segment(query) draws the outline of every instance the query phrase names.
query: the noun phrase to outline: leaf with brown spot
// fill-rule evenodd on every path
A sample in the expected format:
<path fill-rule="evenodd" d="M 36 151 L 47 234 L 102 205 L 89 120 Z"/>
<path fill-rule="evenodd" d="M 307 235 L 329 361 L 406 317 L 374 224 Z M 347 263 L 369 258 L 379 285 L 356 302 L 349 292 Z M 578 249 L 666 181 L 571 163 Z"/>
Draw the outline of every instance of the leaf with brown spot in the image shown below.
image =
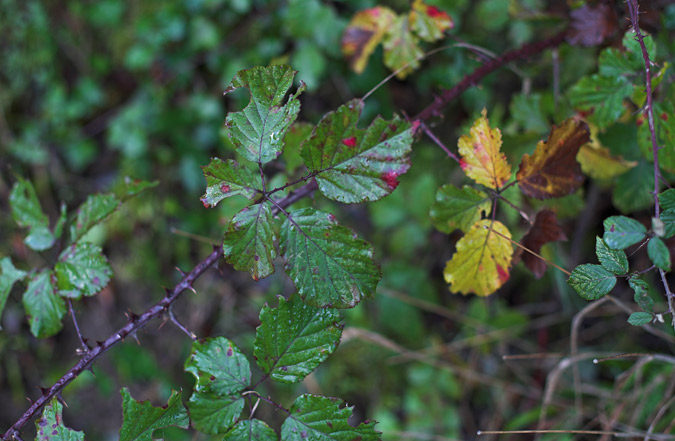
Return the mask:
<path fill-rule="evenodd" d="M 583 184 L 584 178 L 579 164 L 575 159 L 581 146 L 589 142 L 589 129 L 586 123 L 578 119 L 572 118 L 566 120 L 559 126 L 553 126 L 546 142 L 540 140 L 533 155 L 524 155 L 516 176 L 521 190 L 525 195 L 538 199 L 545 199 L 565 196 L 574 192 Z"/>
<path fill-rule="evenodd" d="M 362 73 L 366 67 L 369 57 L 391 27 L 396 15 L 391 9 L 384 7 L 375 7 L 358 12 L 353 16 L 343 34 L 341 43 L 342 53 L 349 61 L 351 68 L 357 73 Z"/>
<path fill-rule="evenodd" d="M 571 20 L 566 39 L 569 44 L 576 46 L 595 46 L 600 44 L 617 30 L 617 16 L 614 8 L 607 4 L 603 3 L 591 6 L 587 4 L 571 12 L 570 16 Z"/>
<path fill-rule="evenodd" d="M 526 248 L 534 252 L 539 254 L 543 245 L 550 242 L 568 240 L 557 221 L 555 213 L 552 210 L 544 209 L 537 214 L 533 225 L 522 239 L 521 244 Z M 547 268 L 546 262 L 540 258 L 524 250 L 521 258 L 526 267 L 534 274 L 537 279 L 542 277 Z"/>

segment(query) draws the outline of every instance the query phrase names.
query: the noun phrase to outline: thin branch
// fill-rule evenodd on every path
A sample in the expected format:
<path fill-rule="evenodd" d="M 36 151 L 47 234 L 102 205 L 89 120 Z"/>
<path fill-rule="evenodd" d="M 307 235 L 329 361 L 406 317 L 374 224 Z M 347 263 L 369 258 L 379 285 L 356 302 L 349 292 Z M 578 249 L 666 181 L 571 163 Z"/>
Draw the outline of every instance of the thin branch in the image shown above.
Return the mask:
<path fill-rule="evenodd" d="M 446 147 L 442 141 L 440 141 L 430 129 L 427 124 L 421 122 L 421 128 L 429 138 L 443 150 L 447 155 L 453 159 L 458 163 L 460 163 L 459 158 L 451 151 Z"/>
<path fill-rule="evenodd" d="M 499 57 L 480 66 L 453 87 L 446 90 L 439 96 L 431 104 L 412 119 L 415 120 L 427 120 L 434 116 L 439 116 L 444 108 L 466 90 L 480 81 L 483 77 L 510 62 L 529 57 L 539 53 L 548 48 L 553 48 L 559 46 L 564 40 L 566 31 L 562 31 L 550 38 L 540 41 L 524 45 L 517 49 L 505 53 Z"/>
<path fill-rule="evenodd" d="M 74 324 L 75 329 L 81 345 L 81 349 L 78 350 L 78 353 L 85 354 L 91 349 L 86 340 L 82 335 L 81 331 L 78 324 L 74 310 L 72 305 L 72 301 L 68 298 L 67 302 L 70 314 Z"/>

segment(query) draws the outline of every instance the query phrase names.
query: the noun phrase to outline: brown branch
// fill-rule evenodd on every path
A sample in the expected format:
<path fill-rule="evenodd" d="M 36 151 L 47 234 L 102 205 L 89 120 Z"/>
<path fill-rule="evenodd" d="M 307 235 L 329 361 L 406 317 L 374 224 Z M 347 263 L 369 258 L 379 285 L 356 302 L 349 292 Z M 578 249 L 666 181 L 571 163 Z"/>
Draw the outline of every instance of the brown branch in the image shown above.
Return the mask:
<path fill-rule="evenodd" d="M 58 396 L 66 386 L 86 370 L 90 369 L 93 362 L 111 348 L 139 330 L 152 320 L 167 313 L 171 313 L 171 306 L 185 290 L 193 290 L 192 284 L 209 268 L 216 263 L 223 253 L 223 246 L 214 246 L 213 251 L 203 260 L 194 267 L 189 273 L 185 274 L 179 283 L 172 289 L 167 291 L 166 296 L 139 316 L 131 313 L 127 324 L 119 329 L 104 341 L 99 343 L 84 354 L 82 358 L 49 388 L 43 390 L 42 396 L 33 402 L 18 420 L 4 433 L 0 439 L 7 441 L 11 439 L 16 439 L 19 432 L 53 397 Z M 312 180 L 276 203 L 277 207 L 272 208 L 273 213 L 279 211 L 279 207 L 283 208 L 309 195 L 317 188 L 316 181 Z"/>
<path fill-rule="evenodd" d="M 451 88 L 446 90 L 434 100 L 434 102 L 413 118 L 413 120 L 427 120 L 434 116 L 439 116 L 443 108 L 469 88 L 479 82 L 483 77 L 508 63 L 535 55 L 547 49 L 559 46 L 564 40 L 566 33 L 566 29 L 553 36 L 544 40 L 532 43 L 526 44 L 517 49 L 507 52 L 475 69 L 472 73 L 464 77 L 461 81 Z"/>

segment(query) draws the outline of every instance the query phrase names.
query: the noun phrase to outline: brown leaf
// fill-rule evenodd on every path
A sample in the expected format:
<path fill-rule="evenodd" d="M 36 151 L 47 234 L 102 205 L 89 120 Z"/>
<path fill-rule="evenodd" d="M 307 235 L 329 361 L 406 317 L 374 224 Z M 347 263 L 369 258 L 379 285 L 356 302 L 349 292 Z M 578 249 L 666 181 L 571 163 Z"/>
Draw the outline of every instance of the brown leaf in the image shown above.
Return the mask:
<path fill-rule="evenodd" d="M 556 216 L 554 212 L 548 209 L 545 209 L 537 213 L 534 224 L 522 239 L 521 244 L 526 248 L 539 254 L 542 246 L 548 242 L 568 240 L 557 222 Z M 542 277 L 547 268 L 546 262 L 533 254 L 523 251 L 521 259 L 527 268 L 531 270 L 537 279 Z"/>
<path fill-rule="evenodd" d="M 569 118 L 562 123 L 559 127 L 553 126 L 546 142 L 542 141 L 538 143 L 533 155 L 524 155 L 516 176 L 521 190 L 525 195 L 538 199 L 545 199 L 564 196 L 572 193 L 580 187 L 584 180 L 580 165 L 575 159 L 581 146 L 589 142 L 590 138 L 588 125 L 579 119 Z"/>
<path fill-rule="evenodd" d="M 571 20 L 568 32 L 566 38 L 569 44 L 577 46 L 594 46 L 600 44 L 617 30 L 617 16 L 615 10 L 609 5 L 605 3 L 601 3 L 593 6 L 586 4 L 579 8 L 572 11 L 570 15 Z"/>

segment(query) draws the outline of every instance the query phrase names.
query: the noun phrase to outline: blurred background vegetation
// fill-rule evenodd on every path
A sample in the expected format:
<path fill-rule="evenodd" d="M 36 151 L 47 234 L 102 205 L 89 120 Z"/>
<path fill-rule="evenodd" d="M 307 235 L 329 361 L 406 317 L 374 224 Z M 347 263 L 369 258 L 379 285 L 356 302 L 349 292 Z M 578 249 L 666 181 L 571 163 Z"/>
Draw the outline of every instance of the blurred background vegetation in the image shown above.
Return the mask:
<path fill-rule="evenodd" d="M 222 131 L 226 111 L 241 109 L 249 100 L 245 94 L 222 95 L 236 71 L 257 65 L 289 63 L 307 85 L 299 118 L 312 123 L 350 98 L 362 96 L 388 74 L 378 48 L 361 76 L 350 71 L 340 52 L 341 33 L 355 11 L 379 4 L 373 1 L 266 0 L 96 0 L 0 0 L 0 209 L 8 214 L 8 192 L 17 175 L 32 179 L 44 208 L 55 221 L 60 201 L 75 209 L 90 193 L 111 190 L 127 177 L 160 181 L 159 186 L 131 202 L 87 238 L 103 246 L 116 274 L 110 286 L 98 295 L 75 304 L 83 334 L 91 341 L 103 339 L 125 322 L 125 311 L 142 312 L 181 277 L 175 266 L 187 271 L 206 255 L 242 202 L 233 198 L 208 211 L 198 202 L 206 184 L 200 169 L 212 156 L 233 157 Z M 342 397 L 355 406 L 358 418 L 377 419 L 386 439 L 472 439 L 476 430 L 532 428 L 540 416 L 546 377 L 560 359 L 553 357 L 504 362 L 505 354 L 569 353 L 571 320 L 585 304 L 566 284 L 564 274 L 550 270 L 540 281 L 518 266 L 501 292 L 487 299 L 450 295 L 441 274 L 458 238 L 434 231 L 427 216 L 437 188 L 444 183 L 462 183 L 462 171 L 438 148 L 423 138 L 414 148 L 411 169 L 392 196 L 371 205 L 334 206 L 342 221 L 373 243 L 384 274 L 377 297 L 345 313 L 346 332 L 339 350 L 301 385 L 285 389 L 273 384 L 270 393 L 289 397 L 300 390 Z M 564 27 L 568 3 L 542 0 L 427 0 L 452 16 L 456 28 L 436 46 L 449 45 L 404 81 L 393 79 L 368 99 L 364 119 L 400 112 L 413 115 L 430 103 L 438 90 L 452 86 L 493 54 L 548 37 Z M 453 103 L 433 130 L 450 148 L 483 107 L 489 109 L 491 124 L 502 128 L 506 152 L 513 164 L 547 134 L 551 124 L 573 112 L 563 93 L 583 75 L 596 71 L 598 48 L 574 48 L 563 44 L 557 52 L 560 96 L 553 88 L 554 57 L 550 52 L 494 73 Z M 121 422 L 120 387 L 128 384 L 135 398 L 164 402 L 172 389 L 189 389 L 191 379 L 181 368 L 192 342 L 170 324 L 153 323 L 132 340 L 114 349 L 64 391 L 66 425 L 86 432 L 88 439 L 116 439 Z M 634 368 L 631 360 L 593 365 L 589 359 L 578 365 L 583 388 L 564 375 L 547 410 L 552 427 L 573 427 L 577 420 L 601 422 L 621 412 L 615 398 L 621 395 L 630 409 L 630 425 L 646 429 L 667 392 L 675 388 L 672 366 L 651 363 L 619 385 L 614 379 Z M 50 385 L 74 363 L 77 337 L 70 324 L 57 337 L 39 341 L 29 335 L 19 296 L 14 292 L 3 315 L 0 342 L 0 428 L 9 427 L 27 407 L 26 398 L 38 395 L 37 387 Z M 180 299 L 175 312 L 198 337 L 225 335 L 250 355 L 260 305 L 292 290 L 292 284 L 281 271 L 258 283 L 224 265 L 199 279 L 197 294 Z M 546 249 L 547 255 L 568 269 L 593 259 L 593 243 L 603 217 L 615 213 L 609 196 L 615 183 L 589 183 L 581 192 L 555 204 L 571 242 Z M 592 319 L 582 322 L 578 346 L 599 355 L 605 352 L 672 351 L 674 346 L 625 324 L 626 314 L 607 302 Z M 643 27 L 655 35 L 661 58 L 670 60 L 675 52 L 675 7 L 664 1 L 641 2 Z M 9 215 L 0 217 L 0 255 L 9 255 L 25 269 L 46 264 L 56 257 L 28 251 Z M 298 167 L 297 144 L 289 143 L 279 184 Z M 499 211 L 520 238 L 527 228 L 506 204 Z M 636 128 L 625 126 L 602 136 L 632 140 Z M 401 13 L 410 9 L 408 0 L 379 2 Z M 165 433 L 166 439 L 195 439 L 178 430 Z M 332 203 L 318 196 L 302 203 L 324 206 Z M 576 408 L 574 390 L 588 396 Z M 632 298 L 624 286 L 616 297 Z M 663 421 L 675 419 L 672 407 Z M 512 201 L 526 205 L 514 191 Z M 609 44 L 619 43 L 623 28 Z M 653 393 L 636 393 L 647 385 Z M 485 49 L 476 54 L 468 45 Z"/>

